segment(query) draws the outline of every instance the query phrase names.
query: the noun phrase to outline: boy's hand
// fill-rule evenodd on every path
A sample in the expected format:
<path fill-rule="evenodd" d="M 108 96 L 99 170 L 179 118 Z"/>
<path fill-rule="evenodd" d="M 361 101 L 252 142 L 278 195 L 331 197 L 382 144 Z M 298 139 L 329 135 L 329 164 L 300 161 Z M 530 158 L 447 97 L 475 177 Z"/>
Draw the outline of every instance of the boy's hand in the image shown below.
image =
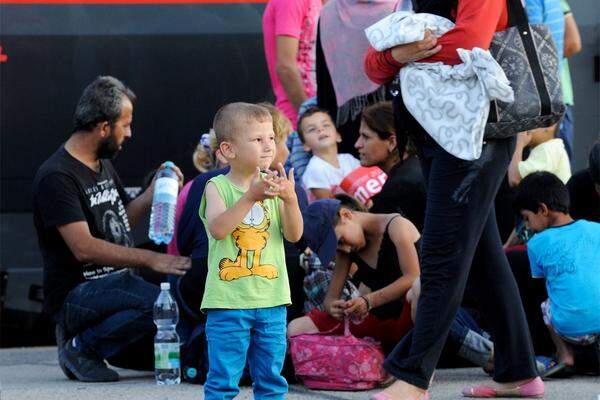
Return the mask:
<path fill-rule="evenodd" d="M 276 188 L 278 195 L 284 203 L 288 203 L 297 201 L 297 197 L 295 191 L 294 167 L 290 169 L 289 174 L 286 175 L 285 169 L 280 162 L 278 165 L 279 176 L 274 178 L 274 182 L 277 186 Z"/>
<path fill-rule="evenodd" d="M 262 201 L 266 199 L 271 199 L 278 195 L 277 186 L 275 182 L 276 177 L 274 173 L 268 170 L 264 177 L 262 176 L 259 168 L 257 167 L 255 175 L 253 180 L 247 192 L 246 192 L 249 197 L 251 201 L 256 202 Z"/>

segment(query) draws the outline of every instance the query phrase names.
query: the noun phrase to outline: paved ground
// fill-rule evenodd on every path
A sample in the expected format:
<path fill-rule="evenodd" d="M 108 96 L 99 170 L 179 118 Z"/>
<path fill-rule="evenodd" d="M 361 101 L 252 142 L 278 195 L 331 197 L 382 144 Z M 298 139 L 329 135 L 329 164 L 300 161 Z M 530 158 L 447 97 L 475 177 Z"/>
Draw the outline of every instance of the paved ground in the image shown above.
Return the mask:
<path fill-rule="evenodd" d="M 163 387 L 154 385 L 153 374 L 119 370 L 122 378 L 120 382 L 104 384 L 87 384 L 67 380 L 56 363 L 56 348 L 47 347 L 43 348 L 8 349 L 0 350 L 0 400 L 85 400 L 89 399 L 146 400 L 150 399 L 161 400 L 202 400 L 202 387 L 184 384 L 176 386 Z M 600 400 L 600 377 L 547 381 L 547 400 Z M 460 399 L 460 389 L 468 383 L 485 381 L 486 377 L 479 369 L 438 370 L 436 381 L 431 391 L 431 400 L 441 400 Z M 287 398 L 293 400 L 318 399 L 324 400 L 345 399 L 368 399 L 369 392 L 332 392 L 310 391 L 298 385 L 293 385 Z M 252 399 L 251 390 L 244 387 L 239 399 Z"/>

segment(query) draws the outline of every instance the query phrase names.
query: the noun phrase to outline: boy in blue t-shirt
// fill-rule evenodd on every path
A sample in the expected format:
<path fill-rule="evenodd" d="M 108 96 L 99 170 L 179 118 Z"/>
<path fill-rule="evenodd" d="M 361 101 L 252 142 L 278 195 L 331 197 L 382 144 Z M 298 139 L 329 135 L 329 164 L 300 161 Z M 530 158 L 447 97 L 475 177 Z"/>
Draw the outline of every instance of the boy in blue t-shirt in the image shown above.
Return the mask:
<path fill-rule="evenodd" d="M 598 341 L 600 337 L 600 224 L 584 220 L 574 221 L 569 214 L 569 196 L 567 188 L 555 175 L 547 172 L 536 172 L 526 177 L 519 185 L 515 205 L 529 228 L 537 233 L 528 243 L 528 252 L 533 278 L 545 278 L 549 299 L 542 303 L 543 316 L 557 349 L 559 367 L 569 367 L 574 365 L 574 357 L 570 344 L 587 345 Z"/>

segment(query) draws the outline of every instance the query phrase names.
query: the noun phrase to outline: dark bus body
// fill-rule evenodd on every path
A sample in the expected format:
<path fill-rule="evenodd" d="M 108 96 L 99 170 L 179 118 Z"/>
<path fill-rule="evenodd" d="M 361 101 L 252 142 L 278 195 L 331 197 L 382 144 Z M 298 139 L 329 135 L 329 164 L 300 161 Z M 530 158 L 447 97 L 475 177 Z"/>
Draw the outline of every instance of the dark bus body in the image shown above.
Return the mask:
<path fill-rule="evenodd" d="M 213 115 L 220 105 L 233 101 L 273 101 L 263 50 L 261 20 L 265 4 L 261 2 L 184 0 L 168 1 L 64 1 L 45 0 L 30 2 L 0 0 L 0 228 L 0 324 L 2 328 L 0 346 L 43 344 L 48 343 L 48 321 L 40 316 L 41 306 L 42 263 L 31 214 L 32 180 L 38 168 L 70 135 L 74 108 L 83 88 L 98 75 L 111 75 L 123 80 L 139 97 L 134 109 L 133 135 L 114 162 L 125 185 L 135 194 L 146 176 L 163 161 L 171 160 L 180 166 L 189 180 L 197 174 L 190 159 L 201 134 L 210 128 Z M 139 226 L 134 232 L 138 245 L 146 241 L 147 226 Z"/>

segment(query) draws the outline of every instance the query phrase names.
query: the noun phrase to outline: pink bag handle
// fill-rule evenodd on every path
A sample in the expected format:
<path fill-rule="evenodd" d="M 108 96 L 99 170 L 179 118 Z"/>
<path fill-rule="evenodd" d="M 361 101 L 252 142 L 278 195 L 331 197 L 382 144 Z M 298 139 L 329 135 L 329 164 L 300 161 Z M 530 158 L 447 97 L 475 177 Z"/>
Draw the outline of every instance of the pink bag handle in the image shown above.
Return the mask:
<path fill-rule="evenodd" d="M 351 336 L 350 329 L 350 319 L 347 315 L 344 319 L 344 336 L 347 337 Z"/>

